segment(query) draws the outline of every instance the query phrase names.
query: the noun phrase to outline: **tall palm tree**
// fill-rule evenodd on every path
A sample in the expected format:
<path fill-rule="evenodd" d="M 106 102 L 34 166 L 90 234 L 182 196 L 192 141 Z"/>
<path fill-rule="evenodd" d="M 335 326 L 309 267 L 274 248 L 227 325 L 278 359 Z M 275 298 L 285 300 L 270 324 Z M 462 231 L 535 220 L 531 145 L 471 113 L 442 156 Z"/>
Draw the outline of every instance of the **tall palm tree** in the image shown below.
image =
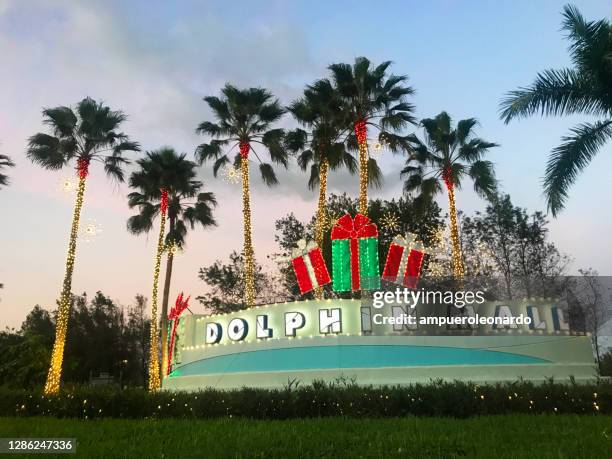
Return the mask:
<path fill-rule="evenodd" d="M 269 186 L 277 185 L 278 181 L 272 165 L 263 161 L 261 156 L 254 147 L 258 146 L 269 153 L 271 161 L 288 168 L 288 155 L 284 145 L 284 131 L 280 129 L 271 129 L 271 125 L 279 120 L 285 111 L 268 90 L 261 88 L 239 89 L 227 83 L 221 91 L 221 97 L 210 96 L 203 98 L 213 112 L 216 122 L 204 121 L 197 128 L 196 133 L 208 135 L 212 138 L 209 143 L 203 143 L 197 147 L 195 154 L 201 164 L 206 161 L 213 161 L 213 172 L 215 177 L 221 167 L 230 163 L 229 155 L 237 146 L 238 150 L 234 158 L 234 166 L 240 167 L 242 183 L 244 249 L 245 261 L 245 305 L 250 308 L 254 303 L 254 255 L 251 232 L 250 188 L 249 183 L 249 163 L 253 154 L 259 163 L 260 173 L 265 184 Z"/>
<path fill-rule="evenodd" d="M 340 96 L 335 90 L 329 80 L 324 79 L 316 81 L 313 85 L 306 86 L 303 97 L 293 102 L 288 108 L 300 125 L 304 126 L 307 130 L 298 128 L 286 134 L 286 145 L 288 150 L 294 153 L 299 153 L 298 164 L 305 172 L 310 165 L 310 177 L 308 183 L 309 188 L 313 189 L 318 185 L 319 191 L 315 237 L 317 244 L 322 248 L 325 225 L 326 197 L 328 171 L 346 167 L 352 175 L 357 171 L 357 166 L 354 156 L 347 151 L 345 140 L 347 129 L 342 116 Z M 322 289 L 318 288 L 316 294 L 318 298 L 322 298 Z"/>
<path fill-rule="evenodd" d="M 0 186 L 5 186 L 9 184 L 9 179 L 7 175 L 1 172 L 3 168 L 14 167 L 15 165 L 8 156 L 0 154 Z"/>
<path fill-rule="evenodd" d="M 56 335 L 48 374 L 44 391 L 48 394 L 59 392 L 63 357 L 70 306 L 71 287 L 76 251 L 76 244 L 87 176 L 92 161 L 101 161 L 108 176 L 122 182 L 124 178 L 122 167 L 129 161 L 122 156 L 126 151 L 140 151 L 138 143 L 130 141 L 127 135 L 117 130 L 126 119 L 126 115 L 119 111 L 113 111 L 101 102 L 97 102 L 90 98 L 85 98 L 76 105 L 76 111 L 66 106 L 43 109 L 43 122 L 51 129 L 51 134 L 38 133 L 29 138 L 27 156 L 35 163 L 47 169 L 58 170 L 75 160 L 78 184 L 71 229 L 65 273 L 56 323 Z"/>
<path fill-rule="evenodd" d="M 489 150 L 498 145 L 474 136 L 474 129 L 478 122 L 475 118 L 461 119 L 453 129 L 451 117 L 444 111 L 434 118 L 421 120 L 426 139 L 421 140 L 415 135 L 409 136 L 413 151 L 401 173 L 401 177 L 406 177 L 404 188 L 405 192 L 420 192 L 416 199 L 422 203 L 431 201 L 436 194 L 442 191 L 443 182 L 448 195 L 453 257 L 453 272 L 456 278 L 461 278 L 464 272 L 460 245 L 455 197 L 455 189 L 460 189 L 463 178 L 467 175 L 472 179 L 475 191 L 480 195 L 489 199 L 494 197 L 497 185 L 493 165 L 490 161 L 482 159 Z"/>
<path fill-rule="evenodd" d="M 130 178 L 130 186 L 138 190 L 127 195 L 130 208 L 138 208 L 139 213 L 129 218 L 127 222 L 127 229 L 135 235 L 151 231 L 155 219 L 160 215 L 161 221 L 155 263 L 152 300 L 152 315 L 149 389 L 154 390 L 158 389 L 158 379 L 153 376 L 159 372 L 158 358 L 157 301 L 159 271 L 163 249 L 167 251 L 166 269 L 161 316 L 162 372 L 165 376 L 167 352 L 166 344 L 167 338 L 167 321 L 169 294 L 175 249 L 184 247 L 188 226 L 193 230 L 198 223 L 205 228 L 216 225 L 211 209 L 217 204 L 213 193 L 200 191 L 204 184 L 196 179 L 196 163 L 185 159 L 185 154 L 179 154 L 172 148 L 166 147 L 155 151 L 147 152 L 146 157 L 138 160 L 139 170 L 133 172 Z M 166 211 L 167 213 L 168 228 L 165 234 Z"/>
<path fill-rule="evenodd" d="M 547 164 L 544 180 L 544 187 L 548 208 L 555 217 L 563 208 L 568 197 L 568 191 L 580 172 L 585 168 L 605 143 L 612 139 L 612 22 L 605 19 L 587 22 L 574 6 L 566 5 L 563 14 L 564 19 L 562 27 L 571 43 L 569 49 L 573 67 L 557 70 L 549 70 L 539 73 L 531 86 L 510 92 L 501 104 L 501 118 L 507 123 L 516 118 L 525 117 L 538 113 L 549 116 L 581 114 L 601 117 L 599 121 L 582 123 L 570 130 L 570 134 L 562 138 L 563 143 L 552 151 Z"/>
<path fill-rule="evenodd" d="M 336 89 L 342 96 L 345 121 L 355 131 L 350 137 L 350 145 L 358 147 L 360 180 L 359 193 L 359 212 L 365 215 L 367 211 L 367 192 L 370 179 L 373 185 L 378 180 L 373 176 L 381 174 L 374 159 L 369 157 L 367 145 L 368 126 L 377 129 L 379 141 L 386 143 L 393 152 L 409 148 L 405 138 L 397 133 L 408 124 L 417 124 L 413 116 L 414 106 L 406 101 L 406 97 L 414 94 L 413 88 L 404 85 L 408 77 L 386 73 L 392 62 L 386 61 L 373 68 L 366 57 L 358 57 L 353 65 L 341 63 L 329 65 Z M 370 173 L 370 168 L 374 173 Z"/>

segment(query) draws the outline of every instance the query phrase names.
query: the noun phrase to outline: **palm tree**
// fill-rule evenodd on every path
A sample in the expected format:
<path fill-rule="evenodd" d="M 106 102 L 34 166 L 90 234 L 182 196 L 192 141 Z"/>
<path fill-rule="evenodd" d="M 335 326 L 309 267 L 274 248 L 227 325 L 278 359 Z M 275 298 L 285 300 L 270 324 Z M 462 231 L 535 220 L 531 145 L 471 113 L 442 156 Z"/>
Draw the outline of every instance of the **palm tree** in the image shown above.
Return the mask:
<path fill-rule="evenodd" d="M 564 19 L 562 27 L 571 43 L 569 49 L 573 67 L 557 70 L 549 70 L 539 73 L 531 86 L 510 92 L 501 104 L 501 117 L 507 124 L 513 119 L 538 114 L 556 116 L 582 114 L 602 117 L 599 121 L 582 123 L 570 130 L 570 134 L 562 138 L 563 143 L 552 151 L 547 164 L 544 180 L 544 187 L 548 208 L 555 217 L 563 208 L 568 197 L 568 191 L 580 172 L 586 167 L 604 144 L 612 138 L 612 23 L 605 19 L 594 22 L 587 22 L 575 7 L 566 5 L 563 14 Z"/>
<path fill-rule="evenodd" d="M 155 262 L 152 301 L 152 315 L 149 389 L 154 390 L 160 388 L 156 385 L 159 380 L 152 375 L 159 373 L 157 353 L 158 346 L 157 319 L 157 298 L 159 271 L 163 249 L 167 252 L 166 268 L 161 315 L 162 371 L 165 376 L 168 303 L 175 248 L 183 248 L 189 225 L 192 231 L 197 223 L 205 228 L 216 225 L 211 209 L 217 204 L 212 192 L 200 192 L 203 186 L 202 182 L 196 180 L 196 164 L 185 159 L 185 154 L 177 154 L 174 149 L 166 147 L 155 151 L 147 152 L 146 157 L 137 161 L 140 169 L 132 173 L 129 186 L 138 189 L 127 196 L 130 208 L 138 207 L 139 213 L 129 218 L 127 222 L 127 229 L 134 234 L 141 234 L 150 231 L 157 216 L 161 216 L 161 223 Z M 166 217 L 167 211 L 168 229 L 164 237 Z"/>
<path fill-rule="evenodd" d="M 130 141 L 127 135 L 117 130 L 127 117 L 120 111 L 113 111 L 101 102 L 97 102 L 90 98 L 86 98 L 77 104 L 76 111 L 66 106 L 43 109 L 43 122 L 50 127 L 51 134 L 38 133 L 29 138 L 27 156 L 35 163 L 49 170 L 58 170 L 76 160 L 76 172 L 78 176 L 78 185 L 73 215 L 65 273 L 56 323 L 56 335 L 48 374 L 44 390 L 46 394 L 59 392 L 64 349 L 70 306 L 71 288 L 80 218 L 84 197 L 86 180 L 91 162 L 98 161 L 103 164 L 106 174 L 120 182 L 124 180 L 122 167 L 129 161 L 122 156 L 127 151 L 140 151 L 138 143 Z"/>
<path fill-rule="evenodd" d="M 283 143 L 284 133 L 283 129 L 270 129 L 271 125 L 280 119 L 284 112 L 279 102 L 268 90 L 260 88 L 239 89 L 227 83 L 221 91 L 221 97 L 210 96 L 203 98 L 213 112 L 217 122 L 204 121 L 197 128 L 197 133 L 208 135 L 212 138 L 209 143 L 203 143 L 197 147 L 195 154 L 201 164 L 206 161 L 213 160 L 213 172 L 216 177 L 220 168 L 230 163 L 229 154 L 238 146 L 238 151 L 234 158 L 234 166 L 240 167 L 242 183 L 244 251 L 245 259 L 245 305 L 250 308 L 254 303 L 254 255 L 251 232 L 250 190 L 249 183 L 249 160 L 253 154 L 259 163 L 260 173 L 265 184 L 269 186 L 277 185 L 278 181 L 272 165 L 262 160 L 260 155 L 253 146 L 258 145 L 269 153 L 271 161 L 282 165 L 287 169 L 288 155 Z"/>
<path fill-rule="evenodd" d="M 388 145 L 394 153 L 400 149 L 409 150 L 405 137 L 396 133 L 408 124 L 417 124 L 413 116 L 414 106 L 406 101 L 406 97 L 415 93 L 411 87 L 402 85 L 408 78 L 386 73 L 392 62 L 386 61 L 372 69 L 369 59 L 359 56 L 352 65 L 342 63 L 329 65 L 336 89 L 342 97 L 345 121 L 355 132 L 349 139 L 350 145 L 358 148 L 360 180 L 359 193 L 359 212 L 365 215 L 367 211 L 367 195 L 368 183 L 376 184 L 380 179 L 380 172 L 374 159 L 369 157 L 367 146 L 368 125 L 378 130 L 378 140 Z"/>
<path fill-rule="evenodd" d="M 1 172 L 3 168 L 12 167 L 16 166 L 15 165 L 8 156 L 0 154 L 0 186 L 5 186 L 9 184 L 9 180 L 8 176 Z"/>
<path fill-rule="evenodd" d="M 421 124 L 425 133 L 425 141 L 420 140 L 416 135 L 409 136 L 413 151 L 401 173 L 401 177 L 406 177 L 404 189 L 407 193 L 415 191 L 420 192 L 416 199 L 422 204 L 431 201 L 436 194 L 442 190 L 442 181 L 448 193 L 453 259 L 453 270 L 455 277 L 461 278 L 464 272 L 459 237 L 455 199 L 455 188 L 460 189 L 462 180 L 466 174 L 473 180 L 475 190 L 479 195 L 493 200 L 497 185 L 493 165 L 490 161 L 482 159 L 489 149 L 499 145 L 474 137 L 474 129 L 478 122 L 475 118 L 461 119 L 453 130 L 452 121 L 447 112 L 442 112 L 433 119 L 422 119 Z"/>
<path fill-rule="evenodd" d="M 303 97 L 293 102 L 288 108 L 298 122 L 309 131 L 299 128 L 287 133 L 286 138 L 286 145 L 288 150 L 295 153 L 300 153 L 298 157 L 298 164 L 305 172 L 310 164 L 310 177 L 308 183 L 309 188 L 313 189 L 319 184 L 319 191 L 316 226 L 315 239 L 319 247 L 323 247 L 323 238 L 325 226 L 326 195 L 328 171 L 346 167 L 352 175 L 357 171 L 357 165 L 355 159 L 346 149 L 345 139 L 347 128 L 343 121 L 341 109 L 341 100 L 329 80 L 324 79 L 316 82 L 312 85 L 306 87 Z M 322 289 L 318 288 L 316 294 L 318 298 L 322 298 Z"/>

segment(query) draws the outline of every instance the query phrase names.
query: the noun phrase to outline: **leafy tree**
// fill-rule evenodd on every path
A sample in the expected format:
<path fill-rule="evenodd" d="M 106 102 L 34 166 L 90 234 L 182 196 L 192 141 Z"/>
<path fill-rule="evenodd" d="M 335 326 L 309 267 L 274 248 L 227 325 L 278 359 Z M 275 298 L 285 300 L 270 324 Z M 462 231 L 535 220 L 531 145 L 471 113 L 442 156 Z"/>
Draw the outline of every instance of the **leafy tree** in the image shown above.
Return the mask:
<path fill-rule="evenodd" d="M 415 135 L 409 136 L 413 151 L 400 174 L 405 177 L 404 188 L 406 193 L 418 192 L 417 201 L 430 202 L 442 189 L 443 182 L 448 194 L 453 254 L 453 271 L 456 278 L 461 278 L 463 274 L 462 258 L 455 200 L 455 188 L 460 189 L 466 175 L 472 179 L 475 191 L 480 195 L 489 199 L 493 197 L 496 189 L 496 181 L 492 162 L 482 159 L 496 144 L 474 136 L 474 129 L 478 122 L 475 118 L 461 119 L 453 129 L 451 117 L 446 112 L 442 112 L 434 118 L 427 118 L 420 121 L 426 135 L 423 141 Z"/>
<path fill-rule="evenodd" d="M 501 118 L 507 123 L 514 119 L 533 115 L 539 113 L 548 116 L 557 116 L 581 114 L 602 118 L 598 121 L 582 123 L 571 129 L 569 134 L 562 138 L 563 143 L 553 150 L 548 160 L 544 181 L 544 187 L 548 208 L 555 217 L 563 208 L 567 200 L 570 186 L 574 183 L 580 173 L 590 162 L 605 143 L 612 139 L 612 38 L 612 23 L 606 19 L 595 21 L 586 21 L 576 7 L 569 5 L 564 7 L 562 27 L 571 43 L 569 49 L 573 68 L 547 70 L 538 74 L 533 84 L 510 92 L 501 103 Z"/>
<path fill-rule="evenodd" d="M 217 202 L 212 192 L 201 192 L 203 182 L 196 180 L 196 163 L 185 159 L 185 154 L 178 154 L 171 148 L 166 147 L 155 151 L 147 152 L 146 157 L 138 160 L 139 169 L 130 176 L 130 186 L 138 190 L 128 194 L 128 203 L 131 208 L 138 208 L 139 213 L 129 218 L 127 224 L 128 230 L 134 234 L 149 232 L 153 227 L 153 221 L 162 213 L 163 200 L 167 199 L 168 228 L 163 248 L 167 251 L 166 268 L 161 317 L 162 368 L 166 368 L 166 353 L 168 304 L 175 249 L 183 248 L 188 228 L 194 229 L 197 223 L 205 229 L 216 224 L 211 211 Z M 154 279 L 154 289 L 152 317 L 157 317 L 157 279 Z M 163 236 L 164 229 L 160 228 L 160 241 Z M 159 274 L 157 269 L 153 275 Z"/>
<path fill-rule="evenodd" d="M 210 290 L 209 292 L 196 298 L 210 313 L 215 314 L 234 312 L 248 308 L 244 298 L 245 272 L 245 260 L 243 255 L 233 251 L 229 257 L 229 263 L 225 264 L 220 260 L 215 261 L 212 265 L 200 268 L 199 273 L 199 278 L 206 283 Z M 262 267 L 255 264 L 255 289 L 256 295 L 253 300 L 258 304 L 266 304 L 287 299 L 278 288 L 279 282 L 270 274 L 264 271 Z"/>
<path fill-rule="evenodd" d="M 366 57 L 358 57 L 352 66 L 344 63 L 333 64 L 329 66 L 335 87 L 342 99 L 342 109 L 345 125 L 354 130 L 348 139 L 350 146 L 359 150 L 359 172 L 360 176 L 359 199 L 359 212 L 363 214 L 367 213 L 367 194 L 368 184 L 376 185 L 380 183 L 382 175 L 374 159 L 369 156 L 367 145 L 368 126 L 377 130 L 379 141 L 387 144 L 392 151 L 409 150 L 410 146 L 405 137 L 397 133 L 409 124 L 416 124 L 413 114 L 414 106 L 406 101 L 406 97 L 415 94 L 412 88 L 403 84 L 408 80 L 405 75 L 397 76 L 387 72 L 391 62 L 386 60 L 374 68 Z"/>
<path fill-rule="evenodd" d="M 249 172 L 249 159 L 253 154 L 260 163 L 259 167 L 264 183 L 269 186 L 277 185 L 278 181 L 272 165 L 261 160 L 260 152 L 255 151 L 254 145 L 258 145 L 269 154 L 271 161 L 286 167 L 288 163 L 288 155 L 283 143 L 284 133 L 283 129 L 271 129 L 272 125 L 282 117 L 284 111 L 279 102 L 268 90 L 260 88 L 239 89 L 227 83 L 221 91 L 221 97 L 210 96 L 203 98 L 213 112 L 217 122 L 204 121 L 198 127 L 196 132 L 211 137 L 210 142 L 199 145 L 196 150 L 196 156 L 200 163 L 213 160 L 213 172 L 216 177 L 220 167 L 230 164 L 229 153 L 237 146 L 238 150 L 234 158 L 234 167 L 240 167 L 242 183 L 245 272 L 245 301 L 248 307 L 254 305 L 255 289 L 255 268 L 251 222 Z"/>
<path fill-rule="evenodd" d="M 0 186 L 5 186 L 9 184 L 9 179 L 7 175 L 2 172 L 3 169 L 10 167 L 14 167 L 15 165 L 9 157 L 5 155 L 0 154 Z"/>
<path fill-rule="evenodd" d="M 503 281 L 503 289 L 495 296 L 510 299 L 518 297 L 548 296 L 553 295 L 558 286 L 557 278 L 564 274 L 570 260 L 566 255 L 561 254 L 554 244 L 548 240 L 548 222 L 542 212 L 537 211 L 531 214 L 525 209 L 513 205 L 509 195 L 497 195 L 483 212 L 476 212 L 474 216 L 462 218 L 461 238 L 466 260 L 466 273 L 468 277 L 486 276 L 492 278 L 500 277 Z"/>
<path fill-rule="evenodd" d="M 0 385 L 6 385 L 14 387 L 32 387 L 44 383 L 54 333 L 52 320 L 50 315 L 47 311 L 36 305 L 26 318 L 18 332 L 8 330 L 0 333 L 0 374 Z"/>
<path fill-rule="evenodd" d="M 309 188 L 313 189 L 318 185 L 319 191 L 315 237 L 317 244 L 322 248 L 324 230 L 326 222 L 325 206 L 326 200 L 328 171 L 346 167 L 352 175 L 357 171 L 357 165 L 354 158 L 346 149 L 345 140 L 347 128 L 342 117 L 342 102 L 339 95 L 328 80 L 324 79 L 306 87 L 303 97 L 293 102 L 288 108 L 300 125 L 304 126 L 307 130 L 299 128 L 287 133 L 286 143 L 289 150 L 299 154 L 297 163 L 304 172 L 310 165 L 310 177 L 308 183 Z M 322 290 L 318 290 L 320 298 Z"/>
<path fill-rule="evenodd" d="M 84 197 L 86 179 L 91 161 L 98 161 L 102 163 L 107 175 L 119 181 L 124 180 L 123 167 L 129 161 L 123 156 L 126 151 L 140 151 L 139 145 L 129 140 L 128 136 L 118 130 L 119 126 L 125 121 L 126 117 L 121 111 L 113 111 L 102 103 L 86 98 L 77 104 L 76 111 L 66 106 L 43 109 L 43 121 L 51 130 L 52 134 L 38 133 L 29 138 L 27 156 L 35 163 L 47 169 L 58 170 L 75 160 L 79 179 L 71 229 L 65 275 L 60 300 L 55 340 L 45 389 L 45 393 L 55 393 L 59 390 L 68 319 L 70 312 L 70 301 L 73 272 L 80 218 Z"/>

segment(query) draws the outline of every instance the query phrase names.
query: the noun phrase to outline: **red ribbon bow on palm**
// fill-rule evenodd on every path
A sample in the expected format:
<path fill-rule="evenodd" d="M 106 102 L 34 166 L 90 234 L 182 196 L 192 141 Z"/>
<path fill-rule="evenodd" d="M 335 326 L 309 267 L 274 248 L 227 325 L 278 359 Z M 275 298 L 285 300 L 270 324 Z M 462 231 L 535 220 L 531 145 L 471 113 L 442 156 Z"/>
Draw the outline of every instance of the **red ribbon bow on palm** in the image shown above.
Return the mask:
<path fill-rule="evenodd" d="M 170 309 L 168 316 L 168 320 L 172 320 L 173 324 L 171 333 L 170 344 L 168 355 L 167 368 L 167 374 L 169 374 L 171 369 L 171 363 L 173 354 L 176 331 L 179 320 L 180 315 L 189 307 L 188 303 L 190 296 L 183 300 L 183 292 L 181 292 L 176 299 L 175 306 Z"/>

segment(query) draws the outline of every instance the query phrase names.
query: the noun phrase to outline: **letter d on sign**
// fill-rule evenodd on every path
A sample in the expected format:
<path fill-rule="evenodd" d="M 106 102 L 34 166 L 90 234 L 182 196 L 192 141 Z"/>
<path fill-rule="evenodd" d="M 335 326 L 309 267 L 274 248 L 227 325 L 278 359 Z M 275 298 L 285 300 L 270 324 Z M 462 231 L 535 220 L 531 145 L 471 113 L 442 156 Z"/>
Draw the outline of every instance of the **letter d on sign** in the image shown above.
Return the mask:
<path fill-rule="evenodd" d="M 215 344 L 219 343 L 222 337 L 222 328 L 220 324 L 216 323 L 206 323 L 206 333 L 205 344 Z"/>

